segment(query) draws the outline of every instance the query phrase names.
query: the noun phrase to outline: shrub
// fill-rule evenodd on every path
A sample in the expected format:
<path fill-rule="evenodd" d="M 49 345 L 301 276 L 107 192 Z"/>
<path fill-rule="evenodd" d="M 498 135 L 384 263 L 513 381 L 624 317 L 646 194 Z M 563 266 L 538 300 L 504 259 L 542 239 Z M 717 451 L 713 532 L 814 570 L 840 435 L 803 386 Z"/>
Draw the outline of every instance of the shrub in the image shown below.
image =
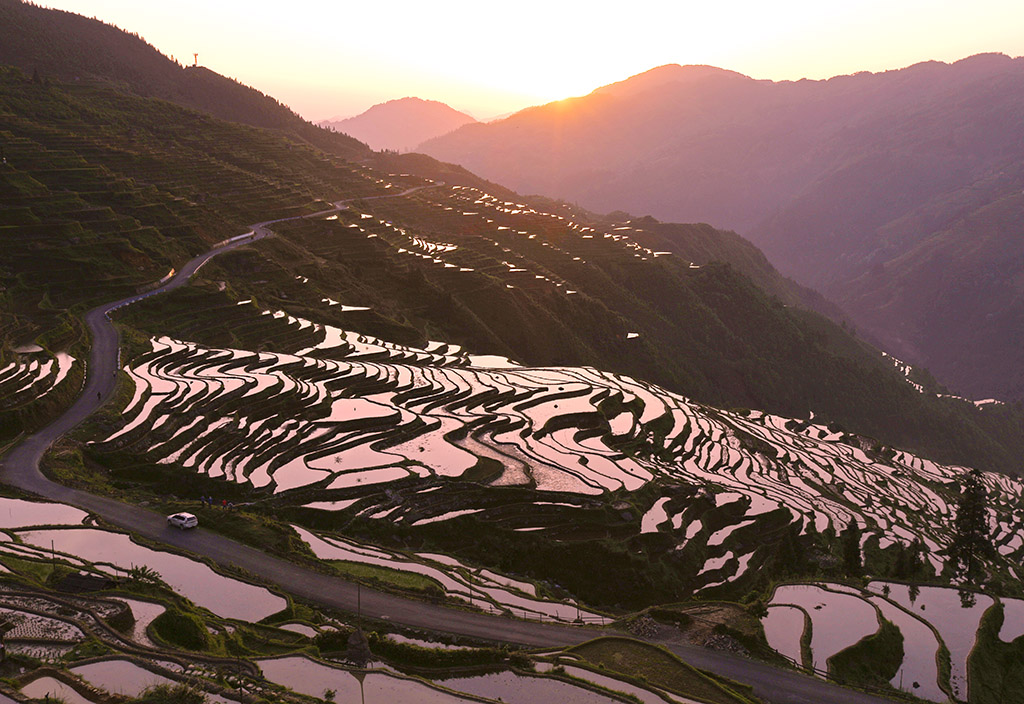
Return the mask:
<path fill-rule="evenodd" d="M 138 698 L 130 700 L 130 704 L 205 704 L 208 700 L 203 692 L 183 684 L 173 685 L 162 684 L 150 687 L 143 691 Z"/>
<path fill-rule="evenodd" d="M 192 650 L 206 650 L 209 645 L 209 633 L 203 621 L 196 615 L 184 612 L 172 606 L 153 621 L 153 627 L 157 635 L 168 643 Z"/>

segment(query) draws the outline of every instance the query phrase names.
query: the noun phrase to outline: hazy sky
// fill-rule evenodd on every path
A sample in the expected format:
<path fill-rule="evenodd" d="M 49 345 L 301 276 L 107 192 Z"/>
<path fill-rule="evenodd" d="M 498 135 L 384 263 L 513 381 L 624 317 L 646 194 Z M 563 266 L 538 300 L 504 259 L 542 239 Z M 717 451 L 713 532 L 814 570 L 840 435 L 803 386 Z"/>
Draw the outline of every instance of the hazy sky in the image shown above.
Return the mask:
<path fill-rule="evenodd" d="M 277 0 L 273 2 L 228 0 L 38 0 L 44 4 L 98 18 L 141 35 L 161 51 L 189 64 L 197 51 L 200 64 L 272 95 L 310 119 L 355 115 L 377 102 L 410 95 L 440 100 L 483 119 L 531 105 L 590 92 L 595 88 L 666 63 L 717 65 L 758 78 L 780 79 L 821 78 L 863 70 L 880 71 L 931 59 L 951 61 L 985 51 L 1024 55 L 1024 3 L 1019 0 L 850 0 L 841 3 L 818 0 L 765 0 L 586 2 L 523 0 L 505 3 L 434 0 Z"/>

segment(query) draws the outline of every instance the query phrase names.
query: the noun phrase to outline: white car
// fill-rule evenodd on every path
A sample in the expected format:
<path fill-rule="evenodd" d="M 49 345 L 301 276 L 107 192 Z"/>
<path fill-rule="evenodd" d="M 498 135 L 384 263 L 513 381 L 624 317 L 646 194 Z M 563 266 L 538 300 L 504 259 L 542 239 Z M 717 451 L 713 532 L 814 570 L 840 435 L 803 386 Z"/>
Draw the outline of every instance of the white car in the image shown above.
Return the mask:
<path fill-rule="evenodd" d="M 167 522 L 168 526 L 176 527 L 182 530 L 198 527 L 198 520 L 196 516 L 190 513 L 183 512 L 167 516 Z"/>

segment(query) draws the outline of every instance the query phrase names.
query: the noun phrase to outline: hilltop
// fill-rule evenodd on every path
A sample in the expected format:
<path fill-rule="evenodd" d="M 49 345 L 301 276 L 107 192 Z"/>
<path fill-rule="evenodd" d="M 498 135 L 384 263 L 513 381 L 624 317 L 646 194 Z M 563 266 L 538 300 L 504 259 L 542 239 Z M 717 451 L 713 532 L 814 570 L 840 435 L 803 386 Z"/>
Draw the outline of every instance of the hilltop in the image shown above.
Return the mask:
<path fill-rule="evenodd" d="M 186 66 L 167 57 L 140 37 L 103 22 L 73 13 L 45 8 L 19 0 L 0 0 L 0 63 L 19 67 L 29 75 L 37 73 L 41 79 L 108 84 L 143 97 L 159 98 L 208 113 L 222 119 L 286 132 L 332 153 L 349 158 L 368 157 L 369 149 L 358 140 L 315 126 L 275 99 L 201 66 Z"/>
<path fill-rule="evenodd" d="M 420 145 L 422 151 L 519 190 L 570 200 L 593 209 L 620 209 L 674 221 L 711 223 L 736 230 L 760 247 L 779 270 L 839 303 L 859 328 L 889 352 L 931 369 L 943 383 L 973 398 L 1024 399 L 1024 355 L 1016 342 L 1024 313 L 1016 282 L 1022 274 L 1019 229 L 1024 173 L 1024 87 L 1024 59 L 981 54 L 952 64 L 929 62 L 894 71 L 856 74 L 819 81 L 771 82 L 707 66 L 663 66 L 578 98 L 531 108 L 498 122 L 468 126 Z"/>
<path fill-rule="evenodd" d="M 426 140 L 446 134 L 464 125 L 477 122 L 474 118 L 441 102 L 413 97 L 407 97 L 375 105 L 359 115 L 344 119 L 324 120 L 320 125 L 352 136 L 364 142 L 375 150 L 409 151 Z"/>

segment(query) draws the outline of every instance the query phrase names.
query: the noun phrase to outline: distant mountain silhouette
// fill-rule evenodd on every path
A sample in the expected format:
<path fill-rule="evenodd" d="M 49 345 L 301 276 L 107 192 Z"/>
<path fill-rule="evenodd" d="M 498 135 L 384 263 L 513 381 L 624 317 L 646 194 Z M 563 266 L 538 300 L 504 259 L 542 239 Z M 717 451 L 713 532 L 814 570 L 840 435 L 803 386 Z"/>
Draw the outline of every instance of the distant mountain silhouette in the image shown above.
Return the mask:
<path fill-rule="evenodd" d="M 407 97 L 375 105 L 359 115 L 347 119 L 322 121 L 319 125 L 333 128 L 350 135 L 366 143 L 375 150 L 409 151 L 426 140 L 446 134 L 464 125 L 477 122 L 474 118 L 441 102 L 411 97 Z"/>
<path fill-rule="evenodd" d="M 41 79 L 54 78 L 66 81 L 102 81 L 145 97 L 159 98 L 206 112 L 225 120 L 289 132 L 327 151 L 351 158 L 361 158 L 370 154 L 365 145 L 350 137 L 315 126 L 272 97 L 202 67 L 184 66 L 164 55 L 137 35 L 125 32 L 114 26 L 69 12 L 48 9 L 16 0 L 0 0 L 0 63 L 18 66 L 31 75 L 37 71 Z"/>
<path fill-rule="evenodd" d="M 770 82 L 707 66 L 663 66 L 578 98 L 527 109 L 505 120 L 469 126 L 421 145 L 421 150 L 515 189 L 568 199 L 595 210 L 622 209 L 675 221 L 702 221 L 737 230 L 762 248 L 780 271 L 818 289 L 842 305 L 860 326 L 893 353 L 929 367 L 943 382 L 971 396 L 1024 399 L 1024 208 L 1024 60 L 986 53 L 953 63 L 927 62 L 896 71 L 843 76 L 824 81 Z"/>

